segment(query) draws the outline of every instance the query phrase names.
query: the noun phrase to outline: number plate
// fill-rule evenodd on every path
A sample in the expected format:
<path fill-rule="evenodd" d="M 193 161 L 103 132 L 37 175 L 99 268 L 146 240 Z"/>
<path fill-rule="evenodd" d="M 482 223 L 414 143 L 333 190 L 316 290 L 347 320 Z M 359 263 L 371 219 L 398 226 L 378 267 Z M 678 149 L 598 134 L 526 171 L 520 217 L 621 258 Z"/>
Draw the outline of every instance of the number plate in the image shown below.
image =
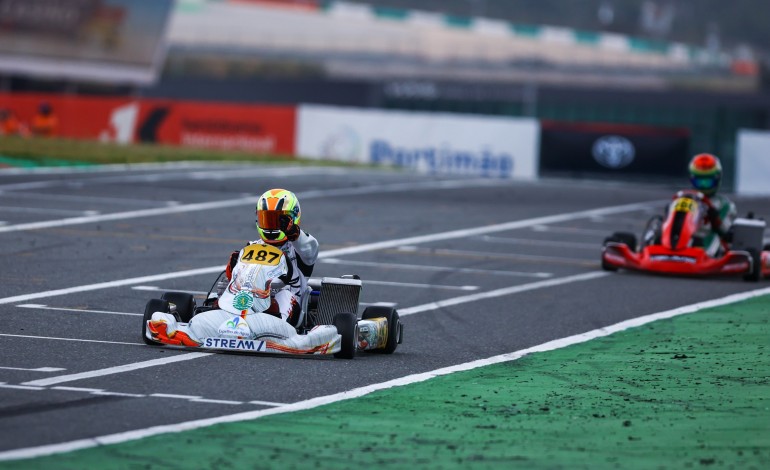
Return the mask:
<path fill-rule="evenodd" d="M 283 254 L 283 253 L 280 249 L 267 245 L 250 245 L 243 249 L 243 253 L 240 259 L 241 262 L 249 264 L 257 264 L 273 266 L 278 265 Z"/>
<path fill-rule="evenodd" d="M 695 207 L 695 203 L 692 199 L 686 198 L 679 198 L 674 205 L 674 210 L 677 212 L 691 212 Z"/>

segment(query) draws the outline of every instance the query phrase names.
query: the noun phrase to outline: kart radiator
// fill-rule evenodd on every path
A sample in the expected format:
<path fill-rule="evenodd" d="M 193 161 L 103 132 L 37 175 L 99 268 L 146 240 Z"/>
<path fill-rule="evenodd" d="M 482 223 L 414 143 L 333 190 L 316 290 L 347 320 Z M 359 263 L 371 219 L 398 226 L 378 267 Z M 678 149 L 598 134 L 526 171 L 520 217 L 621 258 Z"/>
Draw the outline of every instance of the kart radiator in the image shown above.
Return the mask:
<path fill-rule="evenodd" d="M 339 313 L 353 313 L 357 315 L 359 303 L 359 297 L 363 282 L 359 279 L 343 278 L 332 278 L 324 277 L 321 282 L 321 287 L 317 305 L 316 324 L 332 324 L 335 315 Z"/>

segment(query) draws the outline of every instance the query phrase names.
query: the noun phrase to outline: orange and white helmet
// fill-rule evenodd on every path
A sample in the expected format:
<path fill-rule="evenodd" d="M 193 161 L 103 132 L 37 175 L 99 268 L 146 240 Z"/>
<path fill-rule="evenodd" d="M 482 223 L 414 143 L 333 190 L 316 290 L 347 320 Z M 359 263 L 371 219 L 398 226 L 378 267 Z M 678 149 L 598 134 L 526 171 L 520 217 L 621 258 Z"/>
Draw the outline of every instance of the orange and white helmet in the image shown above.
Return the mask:
<path fill-rule="evenodd" d="M 301 214 L 300 204 L 296 196 L 293 192 L 282 189 L 271 189 L 262 194 L 259 199 L 256 208 L 256 226 L 262 240 L 266 243 L 276 245 L 281 245 L 287 241 L 287 230 L 294 225 L 299 225 Z"/>

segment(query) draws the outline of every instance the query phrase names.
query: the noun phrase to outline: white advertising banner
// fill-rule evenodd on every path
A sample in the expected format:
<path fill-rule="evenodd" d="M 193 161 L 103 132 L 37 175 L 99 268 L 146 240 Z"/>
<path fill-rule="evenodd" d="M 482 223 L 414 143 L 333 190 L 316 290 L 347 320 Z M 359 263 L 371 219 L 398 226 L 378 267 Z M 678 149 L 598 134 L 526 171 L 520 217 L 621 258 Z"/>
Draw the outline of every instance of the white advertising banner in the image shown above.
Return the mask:
<path fill-rule="evenodd" d="M 346 108 L 308 105 L 301 105 L 299 109 L 296 148 L 298 155 L 308 158 L 409 167 L 421 172 L 507 178 L 533 179 L 538 177 L 539 125 L 538 120 L 526 118 L 485 117 L 469 115 Z"/>
<path fill-rule="evenodd" d="M 738 134 L 736 157 L 736 178 L 735 182 L 736 192 L 740 194 L 761 194 L 766 195 L 770 194 L 770 132 L 766 131 L 746 130 L 740 130 Z"/>

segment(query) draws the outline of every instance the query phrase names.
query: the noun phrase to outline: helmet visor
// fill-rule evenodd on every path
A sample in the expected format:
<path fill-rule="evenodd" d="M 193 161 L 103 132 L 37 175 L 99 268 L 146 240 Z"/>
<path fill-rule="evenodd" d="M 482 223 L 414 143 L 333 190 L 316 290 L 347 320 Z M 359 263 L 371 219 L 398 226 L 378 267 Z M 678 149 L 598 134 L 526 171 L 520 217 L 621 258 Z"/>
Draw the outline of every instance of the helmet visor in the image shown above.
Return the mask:
<path fill-rule="evenodd" d="M 261 229 L 266 230 L 281 230 L 281 223 L 280 219 L 283 214 L 283 210 L 258 210 L 257 213 L 257 224 Z"/>
<path fill-rule="evenodd" d="M 691 179 L 693 185 L 696 189 L 703 190 L 708 190 L 715 189 L 719 182 L 719 178 L 712 176 L 693 176 Z"/>

